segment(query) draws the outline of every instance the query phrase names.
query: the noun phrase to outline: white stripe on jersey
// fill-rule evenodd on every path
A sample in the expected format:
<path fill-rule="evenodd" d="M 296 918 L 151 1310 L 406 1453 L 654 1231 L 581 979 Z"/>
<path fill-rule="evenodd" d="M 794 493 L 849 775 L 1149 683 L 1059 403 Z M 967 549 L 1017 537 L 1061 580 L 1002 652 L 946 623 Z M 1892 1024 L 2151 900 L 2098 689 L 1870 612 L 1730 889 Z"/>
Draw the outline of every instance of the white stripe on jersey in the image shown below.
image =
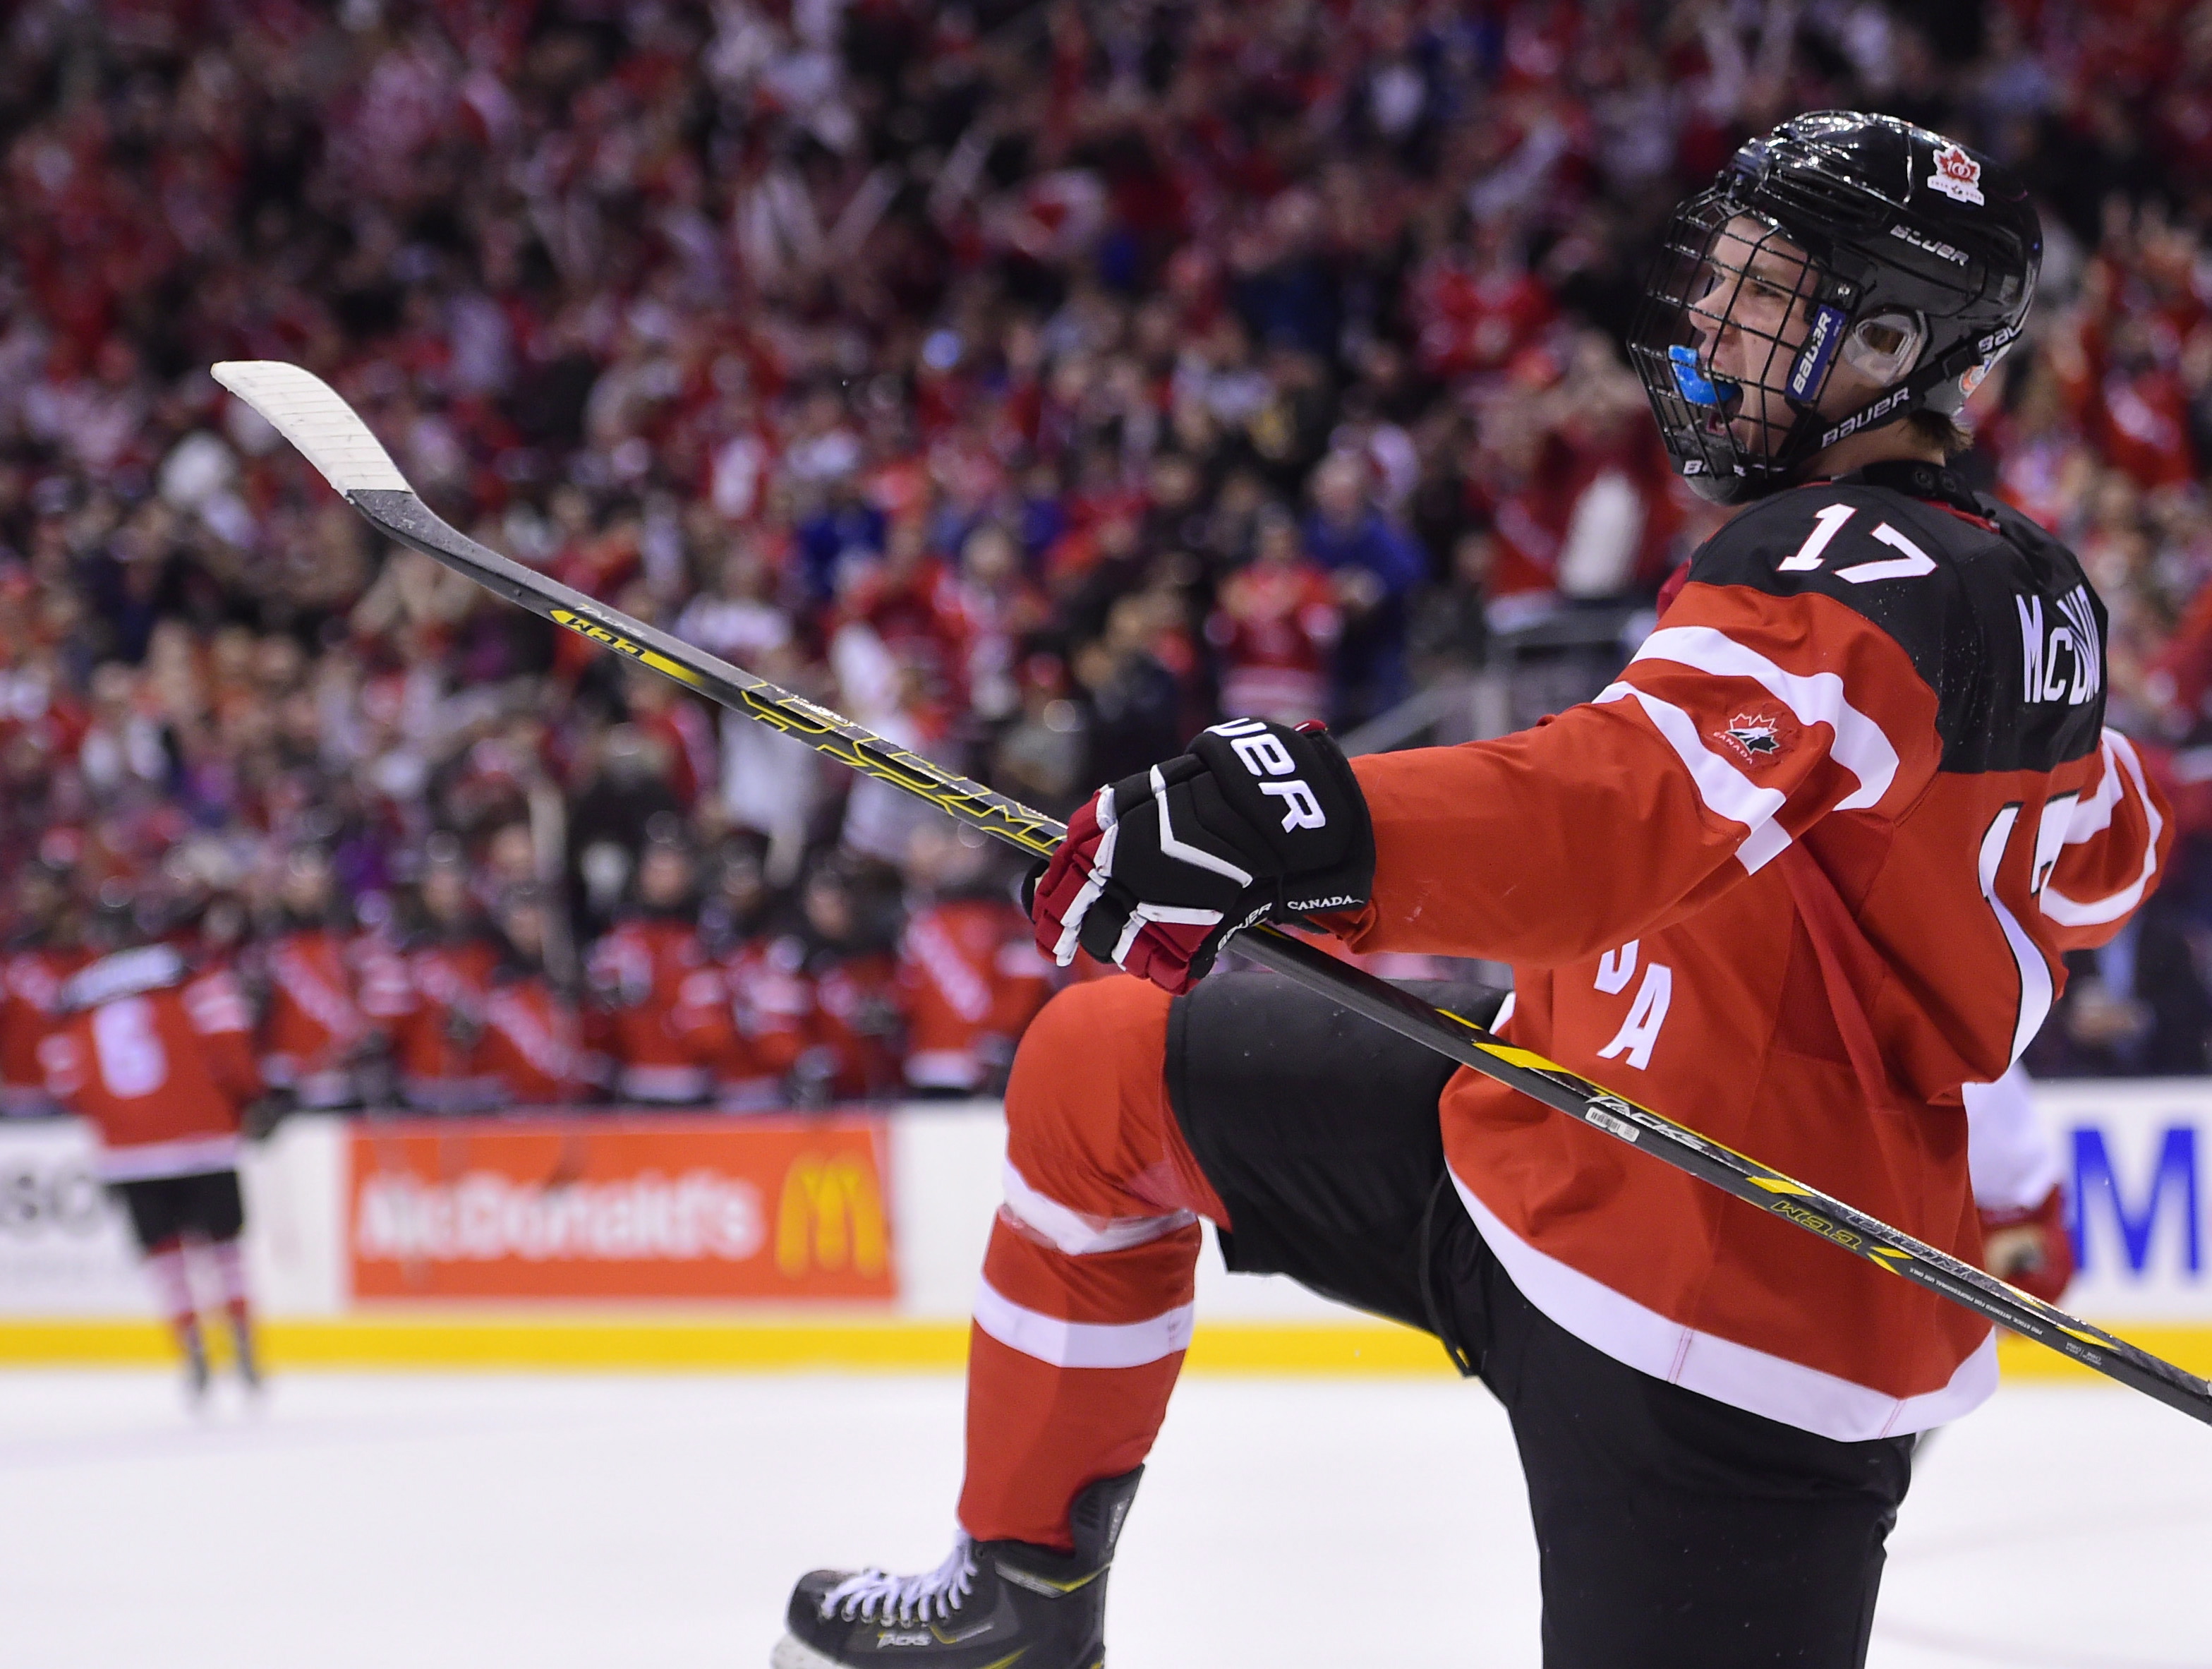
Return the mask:
<path fill-rule="evenodd" d="M 1748 832 L 1735 853 L 1747 872 L 1755 873 L 1791 843 L 1790 835 L 1772 819 L 1786 802 L 1780 791 L 1755 785 L 1730 763 L 1703 744 L 1695 722 L 1685 710 L 1625 683 L 1614 683 L 1593 698 L 1598 705 L 1632 697 L 1688 769 L 1705 806 L 1719 815 L 1745 825 Z"/>
<path fill-rule="evenodd" d="M 2094 795 L 2080 801 L 2067 827 L 2063 845 L 2084 843 L 2109 827 L 2113 810 L 2130 782 L 2143 809 L 2148 826 L 2142 871 L 2133 883 L 2100 898 L 2078 902 L 2047 882 L 2038 897 L 2044 915 L 2064 926 L 2090 926 L 2114 921 L 2133 910 L 2142 898 L 2156 870 L 2156 844 L 2164 826 L 2144 780 L 2142 766 L 2130 742 L 2120 733 L 2107 728 L 2103 734 L 2104 776 Z"/>
<path fill-rule="evenodd" d="M 1994 1331 L 1960 1366 L 1944 1386 L 1902 1398 L 1674 1321 L 1519 1239 L 1454 1171 L 1450 1173 L 1455 1191 L 1486 1241 L 1516 1288 L 1537 1310 L 1587 1344 L 1644 1374 L 1747 1411 L 1840 1441 L 1859 1441 L 1907 1434 L 1951 1422 L 1986 1400 L 1997 1387 Z"/>
<path fill-rule="evenodd" d="M 220 1134 L 102 1148 L 96 1161 L 97 1173 L 104 1181 L 115 1182 L 162 1179 L 236 1168 L 240 1143 L 237 1135 Z"/>
<path fill-rule="evenodd" d="M 2046 1019 L 2056 995 L 2051 972 L 2040 948 L 1996 892 L 1996 875 L 2021 809 L 2017 802 L 2001 810 L 1985 832 L 1978 857 L 1978 882 L 1985 900 L 1996 917 L 2018 970 L 2020 994 L 2008 1066 L 2017 1061 Z"/>
<path fill-rule="evenodd" d="M 2112 813 L 2124 795 L 2125 779 L 2116 768 L 2111 741 L 2116 733 L 2106 728 L 2100 747 L 2105 766 L 2094 794 L 2079 799 L 2064 830 L 2062 844 L 2075 844 L 2086 842 L 2109 827 Z"/>
<path fill-rule="evenodd" d="M 1898 753 L 1878 724 L 1848 702 L 1840 677 L 1830 672 L 1807 676 L 1787 672 L 1763 655 L 1710 627 L 1661 628 L 1649 636 L 1631 662 L 1662 659 L 1721 677 L 1745 678 L 1758 683 L 1789 707 L 1801 725 L 1828 724 L 1834 735 L 1829 755 L 1858 780 L 1859 788 L 1835 806 L 1844 812 L 1875 805 L 1894 780 L 1899 766 Z"/>

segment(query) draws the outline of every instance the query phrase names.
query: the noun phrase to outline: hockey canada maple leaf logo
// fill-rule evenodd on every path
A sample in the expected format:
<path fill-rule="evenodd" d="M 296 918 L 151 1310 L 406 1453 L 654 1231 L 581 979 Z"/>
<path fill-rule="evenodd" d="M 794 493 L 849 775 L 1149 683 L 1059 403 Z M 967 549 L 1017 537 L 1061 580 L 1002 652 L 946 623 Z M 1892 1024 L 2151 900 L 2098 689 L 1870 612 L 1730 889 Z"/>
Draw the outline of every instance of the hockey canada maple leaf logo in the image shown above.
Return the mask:
<path fill-rule="evenodd" d="M 1982 164 L 1954 143 L 1937 152 L 1934 159 L 1935 172 L 1928 181 L 1929 186 L 1960 202 L 1982 205 L 1985 200 L 1980 186 Z"/>
<path fill-rule="evenodd" d="M 1735 716 L 1719 735 L 1749 764 L 1769 763 L 1781 753 L 1784 740 L 1780 719 L 1770 715 L 1742 713 Z"/>

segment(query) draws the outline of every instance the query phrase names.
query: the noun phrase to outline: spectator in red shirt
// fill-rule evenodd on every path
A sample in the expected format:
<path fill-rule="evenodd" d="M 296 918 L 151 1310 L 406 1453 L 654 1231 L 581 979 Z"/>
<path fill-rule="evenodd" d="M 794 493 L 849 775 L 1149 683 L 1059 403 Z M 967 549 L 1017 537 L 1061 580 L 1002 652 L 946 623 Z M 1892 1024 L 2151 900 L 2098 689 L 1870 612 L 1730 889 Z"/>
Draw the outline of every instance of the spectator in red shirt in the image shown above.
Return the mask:
<path fill-rule="evenodd" d="M 1468 245 L 1452 247 L 1432 259 L 1413 281 L 1413 295 L 1422 362 L 1432 375 L 1446 377 L 1498 371 L 1533 342 L 1556 314 L 1556 305 L 1547 286 L 1527 269 L 1514 251 L 1515 230 L 1510 222 L 1475 221 L 1471 226 Z"/>
<path fill-rule="evenodd" d="M 1260 716 L 1291 725 L 1328 717 L 1329 708 L 1328 669 L 1342 622 L 1335 588 L 1328 572 L 1305 555 L 1295 519 L 1279 507 L 1271 506 L 1259 517 L 1253 560 L 1228 576 L 1220 587 L 1218 605 L 1206 623 L 1206 637 L 1218 659 L 1221 712 L 1229 716 Z"/>

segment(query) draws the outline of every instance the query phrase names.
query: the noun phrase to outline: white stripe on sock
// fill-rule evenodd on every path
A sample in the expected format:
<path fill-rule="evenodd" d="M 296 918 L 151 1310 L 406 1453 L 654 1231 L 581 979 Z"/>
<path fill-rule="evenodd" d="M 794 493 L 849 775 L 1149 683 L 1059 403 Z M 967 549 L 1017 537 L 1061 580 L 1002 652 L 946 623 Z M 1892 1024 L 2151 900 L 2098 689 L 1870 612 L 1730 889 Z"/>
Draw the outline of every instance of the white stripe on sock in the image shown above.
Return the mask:
<path fill-rule="evenodd" d="M 1002 1170 L 1006 1208 L 1012 1215 L 1066 1255 L 1080 1256 L 1114 1252 L 1148 1242 L 1198 1221 L 1193 1213 L 1185 1209 L 1158 1215 L 1124 1218 L 1096 1216 L 1075 1211 L 1035 1190 L 1008 1160 Z"/>
<path fill-rule="evenodd" d="M 1053 1318 L 1017 1304 L 995 1289 L 987 1277 L 978 1283 L 974 1319 L 985 1333 L 1009 1348 L 1057 1367 L 1073 1368 L 1131 1368 L 1158 1361 L 1188 1348 L 1193 1326 L 1194 1306 L 1185 1305 L 1146 1320 L 1123 1325 L 1081 1324 Z"/>

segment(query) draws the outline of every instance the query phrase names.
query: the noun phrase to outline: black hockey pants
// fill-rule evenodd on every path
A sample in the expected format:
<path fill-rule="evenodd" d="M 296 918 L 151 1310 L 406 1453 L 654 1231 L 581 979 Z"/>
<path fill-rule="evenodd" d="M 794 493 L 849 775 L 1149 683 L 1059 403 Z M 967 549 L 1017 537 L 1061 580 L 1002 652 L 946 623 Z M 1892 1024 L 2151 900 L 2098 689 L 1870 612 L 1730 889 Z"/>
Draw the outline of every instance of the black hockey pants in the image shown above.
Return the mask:
<path fill-rule="evenodd" d="M 1168 1093 L 1186 1139 L 1236 1227 L 1219 1238 L 1230 1269 L 1287 1275 L 1323 1294 L 1430 1331 L 1505 1405 L 1522 1460 L 1540 1555 L 1546 1669 L 1859 1669 L 1865 1660 L 1887 1535 L 1910 1480 L 1911 1438 L 1843 1443 L 1741 1410 L 1627 1367 L 1568 1333 L 1528 1304 L 1492 1254 L 1445 1177 L 1437 1106 L 1451 1063 L 1269 973 L 1219 974 L 1173 1005 L 1168 1038 Z M 1422 996 L 1480 1021 L 1494 1012 L 1498 996 L 1473 987 L 1420 987 Z"/>

